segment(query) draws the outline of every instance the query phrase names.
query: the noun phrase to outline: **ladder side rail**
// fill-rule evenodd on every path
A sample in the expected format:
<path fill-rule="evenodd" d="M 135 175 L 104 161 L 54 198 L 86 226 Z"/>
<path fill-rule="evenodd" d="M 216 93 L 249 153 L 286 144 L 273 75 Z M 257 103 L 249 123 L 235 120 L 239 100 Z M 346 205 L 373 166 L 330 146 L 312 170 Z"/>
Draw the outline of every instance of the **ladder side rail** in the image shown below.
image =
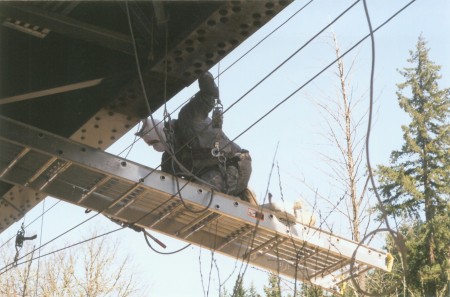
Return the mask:
<path fill-rule="evenodd" d="M 99 150 L 78 143 L 26 125 L 0 116 L 0 139 L 17 143 L 51 155 L 56 154 L 62 159 L 99 172 L 106 173 L 130 182 L 139 183 L 146 187 L 155 188 L 162 192 L 174 194 L 178 192 L 174 177 L 167 174 L 156 171 L 148 175 L 153 169 L 141 165 Z M 353 257 L 353 252 L 358 248 L 355 260 L 386 271 L 385 254 L 375 250 L 329 233 L 309 226 L 298 224 L 291 226 L 287 226 L 280 222 L 277 217 L 267 210 L 263 210 L 242 201 L 237 201 L 232 197 L 215 191 L 212 206 L 220 215 L 224 215 L 275 233 L 292 237 L 301 247 L 301 243 L 307 241 L 310 245 L 314 245 L 326 250 L 335 255 L 349 258 Z M 179 179 L 180 191 L 185 200 L 198 205 L 207 206 L 211 195 L 210 190 L 202 186 Z"/>

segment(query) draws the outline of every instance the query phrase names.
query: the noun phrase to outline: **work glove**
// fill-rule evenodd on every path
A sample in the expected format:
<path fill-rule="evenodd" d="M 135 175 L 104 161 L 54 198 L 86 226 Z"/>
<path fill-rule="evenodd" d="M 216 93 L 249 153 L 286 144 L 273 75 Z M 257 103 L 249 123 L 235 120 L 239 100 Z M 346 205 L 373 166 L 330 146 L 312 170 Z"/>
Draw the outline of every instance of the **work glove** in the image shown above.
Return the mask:
<path fill-rule="evenodd" d="M 219 90 L 214 81 L 214 77 L 213 76 L 210 72 L 206 72 L 199 77 L 198 81 L 200 90 L 202 94 L 217 99 L 219 98 Z"/>

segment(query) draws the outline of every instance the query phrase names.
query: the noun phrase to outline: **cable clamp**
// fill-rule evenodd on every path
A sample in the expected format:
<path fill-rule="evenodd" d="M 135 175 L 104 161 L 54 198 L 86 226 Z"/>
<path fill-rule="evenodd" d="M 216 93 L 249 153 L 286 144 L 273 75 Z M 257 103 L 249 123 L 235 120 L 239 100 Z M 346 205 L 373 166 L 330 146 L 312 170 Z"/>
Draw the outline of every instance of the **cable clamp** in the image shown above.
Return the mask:
<path fill-rule="evenodd" d="M 220 101 L 221 100 L 217 99 L 213 110 L 212 117 L 212 127 L 221 129 L 222 128 L 223 120 L 223 106 Z"/>

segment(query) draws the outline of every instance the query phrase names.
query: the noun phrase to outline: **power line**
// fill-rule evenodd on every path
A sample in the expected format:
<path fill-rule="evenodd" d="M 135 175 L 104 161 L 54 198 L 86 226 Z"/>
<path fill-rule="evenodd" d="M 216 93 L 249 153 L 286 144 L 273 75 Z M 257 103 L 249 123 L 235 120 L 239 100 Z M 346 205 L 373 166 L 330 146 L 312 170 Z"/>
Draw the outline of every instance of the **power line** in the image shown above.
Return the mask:
<path fill-rule="evenodd" d="M 19 258 L 16 260 L 18 261 L 33 253 L 35 251 L 40 249 L 52 242 L 61 237 L 80 226 L 99 215 L 102 212 L 98 212 L 98 213 L 94 215 L 89 218 L 84 220 L 78 224 L 72 227 L 59 235 L 48 241 L 44 244 L 39 246 L 40 247 L 35 248 L 30 252 Z M 8 269 L 6 268 L 12 264 L 10 263 L 0 269 L 0 275 L 1 275 L 7 271 Z M 1 271 L 5 269 L 7 269 L 5 271 L 1 272 Z M 105 208 L 103 211 L 108 208 Z"/>
<path fill-rule="evenodd" d="M 272 71 L 250 89 L 243 95 L 230 105 L 223 113 L 225 113 L 229 110 L 246 96 L 257 87 L 264 81 L 285 64 L 303 49 L 316 38 L 333 24 L 344 15 L 361 0 L 357 0 L 340 14 L 331 22 L 316 34 L 298 49 L 280 64 Z M 188 145 L 189 142 L 193 140 L 196 137 L 194 136 L 175 152 L 172 154 L 176 154 Z M 155 171 L 162 166 L 162 163 L 154 169 L 147 174 L 143 179 L 147 178 L 150 175 Z M 207 129 L 212 123 L 211 123 L 203 129 Z M 163 161 L 168 163 L 169 160 Z M 140 69 L 138 66 L 138 73 Z M 154 121 L 152 116 L 153 125 Z M 153 126 L 156 127 L 156 125 Z M 130 29 L 131 31 L 131 26 Z"/>
<path fill-rule="evenodd" d="M 312 3 L 315 0 L 310 0 L 309 2 L 304 5 L 295 12 L 289 17 L 281 24 L 269 33 L 246 52 L 242 55 L 229 66 L 222 71 L 219 75 L 221 75 L 237 63 L 243 58 L 257 47 L 264 41 L 274 33 L 282 27 L 298 14 L 300 12 Z"/>
<path fill-rule="evenodd" d="M 142 72 L 140 66 L 135 39 L 134 33 L 132 27 L 129 9 L 127 1 L 125 4 L 130 32 L 133 42 L 133 46 L 135 54 L 135 58 L 140 82 L 141 82 L 142 89 L 146 106 L 151 117 L 154 126 L 156 126 L 154 120 L 152 116 L 152 111 L 148 101 L 148 97 L 146 91 L 143 81 Z M 64 232 L 42 245 L 42 243 L 38 248 L 32 249 L 34 250 L 25 255 L 18 259 L 18 260 L 22 259 L 31 253 L 38 249 L 40 251 L 41 248 L 59 238 L 78 227 L 97 216 L 109 207 L 104 208 L 104 209 L 93 216 L 85 220 Z M 142 179 L 144 179 L 156 170 L 153 170 Z M 4 269 L 10 265 L 7 265 L 0 270 L 0 271 Z M 13 238 L 12 238 L 2 245 L 3 246 L 8 242 Z M 8 270 L 4 270 L 6 271 L 0 273 L 0 275 L 6 272 Z M 182 191 L 179 187 L 178 192 Z M 135 142 L 132 143 L 131 148 L 132 146 Z M 173 154 L 171 158 L 174 158 Z M 180 194 L 180 199 L 182 199 L 181 196 Z M 136 185 L 140 183 L 139 181 Z M 212 203 L 212 196 L 211 201 Z"/>
<path fill-rule="evenodd" d="M 31 225 L 54 207 L 62 201 L 60 200 L 59 200 L 55 203 L 44 212 L 33 220 L 33 221 L 26 225 L 25 228 L 26 228 Z M 13 239 L 17 236 L 15 235 L 14 235 L 5 242 L 0 246 L 0 249 L 4 247 L 7 244 Z"/>
<path fill-rule="evenodd" d="M 238 138 L 247 132 L 276 109 L 287 101 L 306 86 L 318 77 L 339 60 L 346 56 L 350 52 L 362 43 L 366 39 L 372 35 L 368 34 L 361 39 L 355 44 L 350 48 L 334 60 L 321 70 L 315 75 L 302 85 L 281 101 L 272 108 L 252 124 L 237 136 L 228 143 L 227 145 L 232 142 L 233 142 Z M 387 24 L 416 0 L 413 0 L 407 4 L 395 13 L 379 26 L 373 30 L 373 34 L 374 33 Z"/>
<path fill-rule="evenodd" d="M 278 70 L 296 55 L 301 51 L 315 39 L 332 25 L 350 10 L 359 2 L 362 0 L 357 0 L 347 8 L 334 19 L 318 32 L 304 44 L 293 53 L 281 63 L 270 72 L 262 79 L 251 88 L 226 109 L 223 113 L 227 112 L 230 109 L 240 101 L 263 82 L 270 76 Z"/>
<path fill-rule="evenodd" d="M 366 39 L 371 36 L 377 31 L 388 23 L 399 14 L 412 4 L 416 0 L 412 0 L 412 1 L 408 3 L 395 13 L 389 18 L 374 30 L 370 30 L 370 33 L 364 37 L 349 49 L 320 71 L 305 83 L 276 105 L 270 110 L 232 140 L 228 143 L 230 143 L 234 141 L 245 133 L 258 123 L 277 108 L 284 103 L 289 99 L 295 94 L 302 89 L 312 81 L 318 77 L 330 67 L 345 56 L 359 45 Z M 244 274 L 245 274 L 246 269 L 245 267 Z M 248 261 L 247 264 L 248 266 Z"/>
<path fill-rule="evenodd" d="M 19 265 L 24 264 L 32 261 L 38 259 L 54 254 L 73 247 L 99 238 L 113 233 L 118 231 L 124 229 L 124 227 L 120 227 L 120 228 L 115 229 L 105 233 L 90 238 L 70 245 L 53 251 L 39 256 L 35 258 L 32 258 L 28 260 L 18 263 L 16 264 Z M 0 271 L 0 276 L 10 270 L 11 269 L 6 269 L 5 271 L 1 272 Z M 29 253 L 27 255 L 36 251 L 36 248 Z"/>
<path fill-rule="evenodd" d="M 285 25 L 291 20 L 300 12 L 312 3 L 315 0 L 310 0 L 309 2 L 304 5 L 295 12 L 289 17 L 281 24 L 265 36 L 246 52 L 236 59 L 232 64 L 227 67 L 222 71 L 218 73 L 217 78 L 235 65 L 251 52 L 261 44 L 273 34 Z M 179 109 L 188 102 L 190 102 L 188 101 L 196 95 L 194 95 L 190 97 L 190 98 L 183 102 L 170 113 L 169 112 L 169 116 L 176 112 Z M 118 154 L 120 155 L 128 149 L 133 147 L 133 146 L 139 139 L 134 138 L 136 139 L 129 145 Z M 150 133 L 154 128 L 153 128 L 147 132 Z M 165 120 L 161 120 L 158 124 L 159 124 Z"/>
<path fill-rule="evenodd" d="M 233 141 L 242 135 L 250 129 L 269 114 L 289 99 L 296 93 L 316 78 L 326 70 L 338 60 L 342 58 L 357 46 L 368 37 L 371 35 L 367 35 L 343 54 L 308 81 L 290 95 L 283 100 L 262 117 L 236 137 Z M 110 206 L 106 206 L 102 211 L 91 217 L 83 221 L 77 225 L 64 232 L 58 236 L 37 248 L 39 249 L 62 236 L 95 217 L 101 213 Z M 294 53 L 294 55 L 304 48 L 308 43 L 314 39 L 334 22 L 344 14 L 352 7 L 361 0 L 358 0 L 353 4 L 336 19 L 322 30 L 312 39 Z M 373 31 L 373 33 L 382 27 L 390 21 L 416 0 L 414 0 L 406 5 Z M 261 81 L 256 85 L 248 92 L 240 98 L 227 109 L 228 110 L 233 106 L 251 91 L 259 85 L 263 81 Z M 285 61 L 267 76 L 264 79 L 264 80 L 274 72 L 285 63 L 288 62 Z M 157 169 L 153 169 L 145 178 L 155 171 Z M 25 257 L 30 254 L 27 254 L 19 259 L 19 260 Z M 111 233 L 120 230 L 121 228 L 109 233 Z M 0 275 L 6 272 L 6 271 L 0 273 Z M 139 182 L 135 184 L 135 186 L 140 183 Z M 95 237 L 90 240 L 94 239 L 99 237 Z M 287 59 L 289 60 L 293 55 Z M 115 204 L 115 201 L 111 202 Z M 35 249 L 31 252 L 33 252 L 37 249 Z M 6 269 L 2 268 L 1 270 Z M 68 248 L 72 246 L 66 247 Z M 49 254 L 45 254 L 44 256 Z M 21 264 L 25 262 L 19 263 Z"/>

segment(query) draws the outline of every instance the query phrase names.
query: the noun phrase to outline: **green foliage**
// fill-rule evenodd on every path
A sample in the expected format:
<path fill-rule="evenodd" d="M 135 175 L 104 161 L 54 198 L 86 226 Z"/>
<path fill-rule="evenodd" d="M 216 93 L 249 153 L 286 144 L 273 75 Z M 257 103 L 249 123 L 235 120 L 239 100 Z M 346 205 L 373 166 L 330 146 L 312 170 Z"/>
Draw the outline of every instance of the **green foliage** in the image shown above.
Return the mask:
<path fill-rule="evenodd" d="M 428 57 L 429 49 L 426 48 L 426 42 L 420 36 L 415 52 L 411 52 L 409 61 L 414 67 L 406 68 L 400 72 L 407 81 L 399 84 L 397 94 L 400 106 L 411 118 L 409 125 L 402 127 L 405 142 L 400 150 L 392 152 L 390 166 L 379 166 L 379 172 L 381 193 L 384 197 L 390 213 L 420 217 L 420 211 L 425 210 L 427 219 L 432 217 L 437 207 L 449 199 L 450 187 L 448 181 L 450 177 L 450 142 L 449 123 L 450 106 L 449 89 L 439 89 L 438 84 L 440 66 L 434 64 Z"/>
<path fill-rule="evenodd" d="M 248 289 L 244 288 L 243 282 L 241 278 L 239 278 L 236 282 L 234 286 L 233 291 L 230 293 L 226 292 L 225 288 L 221 296 L 226 297 L 262 297 L 257 292 L 255 287 L 253 283 L 252 283 Z"/>
<path fill-rule="evenodd" d="M 440 66 L 434 64 L 429 58 L 425 40 L 420 36 L 415 51 L 411 51 L 408 61 L 413 66 L 399 71 L 406 80 L 398 85 L 398 90 L 397 94 L 400 106 L 411 118 L 411 122 L 407 126 L 402 126 L 404 143 L 400 150 L 391 152 L 390 166 L 378 166 L 378 173 L 380 188 L 388 214 L 410 218 L 413 224 L 404 229 L 405 243 L 408 250 L 406 280 L 408 290 L 427 296 L 435 296 L 445 289 L 448 266 L 450 238 L 449 198 L 450 194 L 450 134 L 449 130 L 450 102 L 450 89 L 439 89 L 438 81 L 441 77 L 439 73 Z"/>
<path fill-rule="evenodd" d="M 269 277 L 269 282 L 268 286 L 264 286 L 264 291 L 266 295 L 266 297 L 281 297 L 281 290 L 279 282 L 280 281 L 279 277 L 273 274 L 270 274 Z"/>
<path fill-rule="evenodd" d="M 247 292 L 247 297 L 261 297 L 257 292 L 255 287 L 253 283 L 252 283 L 250 287 Z"/>
<path fill-rule="evenodd" d="M 301 292 L 299 296 L 302 297 L 323 297 L 324 295 L 323 290 L 319 287 L 312 285 L 307 284 L 303 283 L 301 287 Z"/>

